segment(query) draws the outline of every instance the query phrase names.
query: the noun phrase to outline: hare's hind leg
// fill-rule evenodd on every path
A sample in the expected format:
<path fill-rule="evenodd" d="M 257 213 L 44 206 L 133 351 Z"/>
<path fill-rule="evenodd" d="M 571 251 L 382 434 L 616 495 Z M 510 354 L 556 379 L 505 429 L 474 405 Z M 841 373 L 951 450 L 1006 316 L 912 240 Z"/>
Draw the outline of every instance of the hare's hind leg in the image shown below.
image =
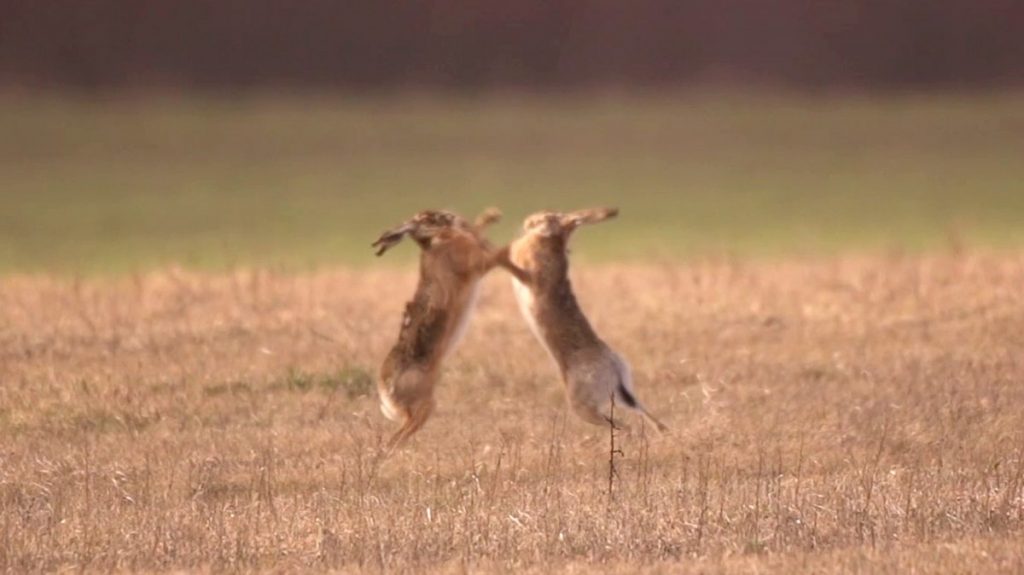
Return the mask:
<path fill-rule="evenodd" d="M 618 375 L 610 370 L 594 369 L 581 369 L 576 372 L 570 372 L 566 379 L 569 402 L 574 412 L 586 422 L 606 428 L 612 424 L 616 430 L 629 431 L 629 427 L 624 421 L 623 414 L 629 409 L 616 394 L 618 382 Z"/>
<path fill-rule="evenodd" d="M 434 409 L 435 403 L 432 398 L 420 402 L 412 408 L 405 411 L 406 416 L 403 424 L 389 440 L 387 449 L 390 451 L 400 446 L 410 437 L 420 429 L 430 416 Z"/>
<path fill-rule="evenodd" d="M 610 425 L 614 425 L 615 429 L 624 432 L 630 432 L 630 427 L 623 420 L 621 413 L 625 411 L 625 407 L 620 411 L 617 405 L 613 420 L 609 406 L 599 406 L 584 402 L 572 401 L 571 406 L 575 414 L 583 420 L 594 425 L 607 428 Z"/>
<path fill-rule="evenodd" d="M 389 451 L 400 445 L 423 427 L 434 410 L 433 381 L 434 373 L 416 368 L 411 368 L 401 373 L 392 386 L 382 397 L 387 399 L 386 403 L 390 404 L 398 414 L 397 418 L 401 425 L 388 442 Z"/>

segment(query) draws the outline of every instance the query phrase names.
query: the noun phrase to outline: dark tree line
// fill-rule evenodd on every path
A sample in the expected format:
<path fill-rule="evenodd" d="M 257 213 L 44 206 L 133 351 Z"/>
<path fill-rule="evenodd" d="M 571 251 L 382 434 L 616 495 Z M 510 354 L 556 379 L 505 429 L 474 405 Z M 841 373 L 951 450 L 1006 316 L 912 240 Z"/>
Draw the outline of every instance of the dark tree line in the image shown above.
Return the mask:
<path fill-rule="evenodd" d="M 440 86 L 463 87 L 519 86 L 544 88 L 626 84 L 663 85 L 724 81 L 858 87 L 1014 84 L 1024 81 L 1024 3 L 1019 0 L 247 0 L 0 0 L 0 83 L 101 87 L 122 85 L 240 87 L 255 85 L 365 87 Z"/>

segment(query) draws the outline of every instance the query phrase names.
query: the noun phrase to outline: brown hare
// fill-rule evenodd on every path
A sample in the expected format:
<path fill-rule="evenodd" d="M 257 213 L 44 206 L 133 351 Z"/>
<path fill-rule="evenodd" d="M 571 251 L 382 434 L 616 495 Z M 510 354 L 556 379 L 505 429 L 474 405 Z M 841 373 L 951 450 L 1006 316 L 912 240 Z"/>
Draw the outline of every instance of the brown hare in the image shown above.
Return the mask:
<path fill-rule="evenodd" d="M 479 280 L 494 266 L 499 265 L 516 272 L 508 260 L 508 248 L 494 250 L 482 235 L 483 228 L 501 218 L 499 211 L 492 209 L 481 214 L 472 225 L 452 212 L 430 210 L 421 212 L 399 226 L 382 234 L 373 244 L 379 256 L 409 235 L 421 248 L 419 281 L 413 299 L 406 304 L 398 339 L 383 362 L 378 383 L 382 411 L 388 418 L 403 423 L 389 441 L 388 450 L 396 448 L 422 427 L 434 408 L 433 389 L 439 377 L 442 361 L 454 348 L 463 333 L 476 297 Z"/>
<path fill-rule="evenodd" d="M 662 432 L 668 430 L 637 399 L 633 390 L 629 365 L 598 336 L 579 306 L 570 282 L 567 246 L 572 232 L 581 225 L 600 222 L 617 215 L 617 209 L 590 209 L 569 213 L 541 212 L 530 215 L 524 222 L 522 235 L 510 245 L 510 261 L 523 272 L 513 279 L 516 297 L 521 311 L 534 334 L 556 363 L 566 386 L 569 404 L 578 416 L 589 423 L 626 428 L 617 416 L 613 422 L 610 414 L 613 395 L 616 407 L 624 406 L 639 412 Z"/>

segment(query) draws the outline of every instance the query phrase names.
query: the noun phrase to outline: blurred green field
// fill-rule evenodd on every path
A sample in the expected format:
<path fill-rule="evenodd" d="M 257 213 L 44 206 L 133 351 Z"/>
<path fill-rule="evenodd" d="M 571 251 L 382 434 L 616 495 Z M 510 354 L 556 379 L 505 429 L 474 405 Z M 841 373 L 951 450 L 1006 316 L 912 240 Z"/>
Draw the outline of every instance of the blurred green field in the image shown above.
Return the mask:
<path fill-rule="evenodd" d="M 897 249 L 920 251 L 960 244 L 1002 248 L 1024 244 L 1024 93 L 935 96 L 746 96 L 692 93 L 669 96 L 484 96 L 476 99 L 438 96 L 324 97 L 305 96 L 62 98 L 0 96 L 0 272 L 122 273 L 172 263 L 204 268 L 257 264 L 299 268 L 338 263 L 362 264 L 373 258 L 368 243 L 384 228 L 423 207 L 445 207 L 470 212 L 491 204 L 503 208 L 507 218 L 491 237 L 510 238 L 518 221 L 531 210 L 607 204 L 622 207 L 621 220 L 580 234 L 577 251 L 588 258 L 686 258 L 725 253 L 751 257 Z M 406 262 L 415 255 L 412 249 L 390 253 L 387 261 Z"/>

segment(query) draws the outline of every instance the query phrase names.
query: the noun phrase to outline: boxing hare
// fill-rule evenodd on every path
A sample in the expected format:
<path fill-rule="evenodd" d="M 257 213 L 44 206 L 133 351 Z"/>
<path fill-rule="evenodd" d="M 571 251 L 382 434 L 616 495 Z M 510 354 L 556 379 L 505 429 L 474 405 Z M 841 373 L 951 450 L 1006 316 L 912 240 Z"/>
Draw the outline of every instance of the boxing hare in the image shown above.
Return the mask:
<path fill-rule="evenodd" d="M 521 311 L 534 334 L 558 366 L 567 391 L 569 404 L 577 415 L 587 422 L 626 428 L 617 416 L 613 422 L 610 414 L 613 395 L 616 407 L 623 406 L 637 411 L 662 431 L 668 430 L 637 399 L 632 387 L 631 373 L 628 364 L 598 336 L 579 306 L 570 282 L 567 245 L 573 231 L 581 225 L 601 222 L 617 215 L 617 209 L 590 209 L 569 213 L 541 212 L 530 215 L 524 222 L 522 235 L 509 246 L 511 264 L 524 272 L 513 279 L 514 291 Z"/>
<path fill-rule="evenodd" d="M 420 212 L 398 227 L 383 233 L 373 244 L 379 256 L 409 235 L 421 248 L 419 281 L 413 299 L 406 304 L 398 339 L 382 364 L 378 386 L 382 411 L 388 418 L 403 424 L 388 442 L 389 451 L 401 444 L 422 427 L 434 408 L 433 389 L 438 379 L 443 359 L 453 350 L 464 331 L 474 304 L 479 280 L 496 265 L 515 271 L 509 262 L 507 248 L 495 250 L 482 235 L 483 228 L 501 218 L 499 211 L 492 209 L 481 214 L 472 225 L 452 212 L 430 210 Z"/>

